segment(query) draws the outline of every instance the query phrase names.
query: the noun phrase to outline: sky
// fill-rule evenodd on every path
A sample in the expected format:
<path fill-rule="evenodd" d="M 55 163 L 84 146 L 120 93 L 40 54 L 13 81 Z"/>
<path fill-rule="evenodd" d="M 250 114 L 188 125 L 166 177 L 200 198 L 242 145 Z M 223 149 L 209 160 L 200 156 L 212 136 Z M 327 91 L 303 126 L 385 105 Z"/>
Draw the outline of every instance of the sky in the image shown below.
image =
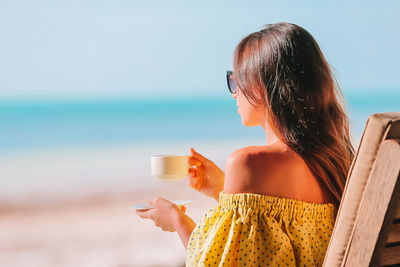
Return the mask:
<path fill-rule="evenodd" d="M 0 0 L 0 100 L 11 99 L 142 98 L 192 96 L 224 96 L 228 93 L 225 77 L 226 70 L 232 68 L 232 55 L 237 43 L 248 34 L 261 29 L 264 24 L 285 21 L 297 24 L 308 30 L 316 39 L 329 63 L 334 69 L 341 88 L 346 94 L 392 92 L 400 90 L 399 45 L 400 1 L 212 1 L 134 1 L 130 0 L 108 1 L 74 1 L 40 1 Z"/>

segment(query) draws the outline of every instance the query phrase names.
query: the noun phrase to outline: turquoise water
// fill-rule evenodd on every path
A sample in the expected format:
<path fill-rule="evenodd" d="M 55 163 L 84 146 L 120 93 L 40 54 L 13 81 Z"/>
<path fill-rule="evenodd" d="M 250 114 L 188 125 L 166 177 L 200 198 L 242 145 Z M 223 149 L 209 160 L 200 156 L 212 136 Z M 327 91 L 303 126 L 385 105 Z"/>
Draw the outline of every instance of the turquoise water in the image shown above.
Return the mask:
<path fill-rule="evenodd" d="M 9 150 L 66 146 L 95 145 L 107 145 L 155 141 L 162 142 L 198 139 L 217 139 L 227 137 L 254 136 L 263 135 L 262 129 L 249 129 L 241 126 L 240 118 L 236 111 L 235 101 L 227 100 L 208 100 L 179 99 L 175 100 L 121 100 L 99 101 L 49 102 L 24 102 L 0 103 L 0 120 L 2 129 L 0 133 L 0 150 L 4 151 Z"/>
<path fill-rule="evenodd" d="M 28 101 L 0 102 L 0 152 L 39 148 L 80 146 L 85 145 L 105 145 L 177 141 L 233 139 L 247 138 L 261 140 L 265 139 L 264 133 L 261 127 L 244 127 L 236 110 L 236 102 L 231 97 L 224 99 L 209 99 L 205 98 L 197 99 L 135 100 L 52 101 Z M 387 96 L 369 95 L 353 95 L 346 97 L 353 135 L 357 139 L 361 134 L 369 114 L 390 111 L 400 111 L 400 95 Z"/>

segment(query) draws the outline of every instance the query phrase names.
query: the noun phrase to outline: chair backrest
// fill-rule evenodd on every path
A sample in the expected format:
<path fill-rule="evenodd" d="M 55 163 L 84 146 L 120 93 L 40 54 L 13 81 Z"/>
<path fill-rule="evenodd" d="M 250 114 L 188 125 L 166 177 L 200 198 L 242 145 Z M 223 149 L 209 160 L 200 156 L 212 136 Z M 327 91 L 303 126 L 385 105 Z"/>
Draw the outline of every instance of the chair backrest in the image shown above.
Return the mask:
<path fill-rule="evenodd" d="M 334 266 L 387 266 L 400 263 L 400 177 L 400 112 L 390 112 L 386 113 L 373 114 L 369 117 L 358 148 L 349 172 L 330 241 L 327 249 L 323 266 L 329 267 Z"/>

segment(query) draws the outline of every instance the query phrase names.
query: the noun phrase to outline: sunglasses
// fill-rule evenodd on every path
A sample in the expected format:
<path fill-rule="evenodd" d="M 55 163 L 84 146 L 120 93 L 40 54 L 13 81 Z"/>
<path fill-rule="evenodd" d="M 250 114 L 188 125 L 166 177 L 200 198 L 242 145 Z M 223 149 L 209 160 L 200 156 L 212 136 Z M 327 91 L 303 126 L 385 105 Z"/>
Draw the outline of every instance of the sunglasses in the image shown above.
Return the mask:
<path fill-rule="evenodd" d="M 236 83 L 233 78 L 233 71 L 228 70 L 226 74 L 226 75 L 227 80 L 228 88 L 231 94 L 235 94 L 237 91 L 237 87 Z"/>

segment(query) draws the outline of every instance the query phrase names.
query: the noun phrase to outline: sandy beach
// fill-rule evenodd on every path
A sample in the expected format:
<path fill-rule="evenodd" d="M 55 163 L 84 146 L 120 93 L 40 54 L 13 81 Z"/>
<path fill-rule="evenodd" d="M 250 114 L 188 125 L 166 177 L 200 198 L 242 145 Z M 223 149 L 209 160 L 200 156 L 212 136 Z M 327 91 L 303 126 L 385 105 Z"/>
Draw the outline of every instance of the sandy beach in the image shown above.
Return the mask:
<path fill-rule="evenodd" d="M 173 184 L 165 184 L 165 187 L 157 192 L 115 192 L 114 194 L 98 193 L 89 197 L 67 201 L 18 206 L 3 205 L 0 210 L 0 262 L 2 266 L 87 266 L 144 266 L 184 266 L 185 258 L 185 250 L 177 233 L 165 232 L 154 225 L 152 221 L 143 219 L 136 215 L 134 210 L 129 207 L 134 204 L 144 202 L 149 198 L 160 196 L 171 200 L 182 199 L 190 199 L 194 202 L 187 207 L 187 214 L 197 222 L 206 211 L 217 202 L 198 193 L 186 185 L 186 180 Z"/>

